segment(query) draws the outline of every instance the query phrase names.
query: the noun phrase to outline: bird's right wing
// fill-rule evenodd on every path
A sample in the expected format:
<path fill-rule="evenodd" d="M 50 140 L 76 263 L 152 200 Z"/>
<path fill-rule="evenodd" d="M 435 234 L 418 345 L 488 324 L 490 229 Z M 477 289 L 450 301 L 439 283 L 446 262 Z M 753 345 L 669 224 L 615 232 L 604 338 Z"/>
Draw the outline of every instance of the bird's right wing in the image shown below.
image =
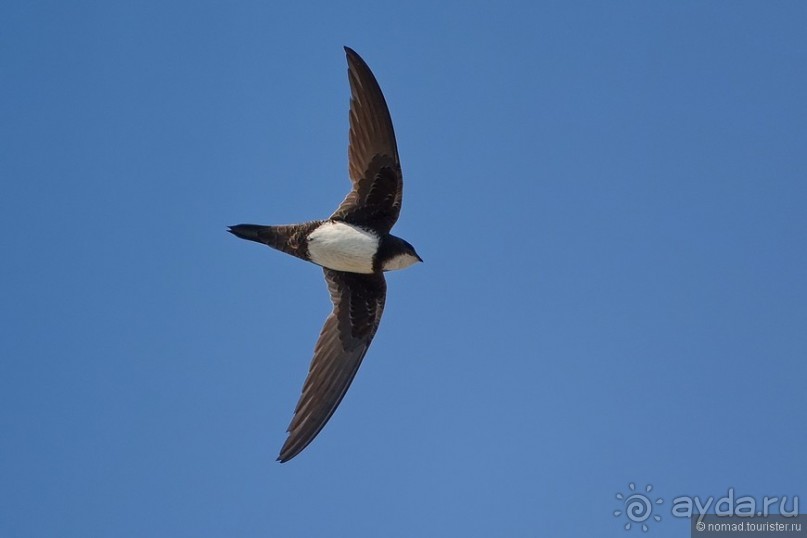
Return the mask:
<path fill-rule="evenodd" d="M 331 218 L 359 225 L 368 226 L 387 234 L 399 217 L 402 200 L 402 175 L 395 136 L 389 111 L 384 97 L 376 79 L 368 66 L 356 52 L 345 46 L 348 63 L 348 73 L 351 90 L 349 146 L 349 173 L 353 188 Z"/>

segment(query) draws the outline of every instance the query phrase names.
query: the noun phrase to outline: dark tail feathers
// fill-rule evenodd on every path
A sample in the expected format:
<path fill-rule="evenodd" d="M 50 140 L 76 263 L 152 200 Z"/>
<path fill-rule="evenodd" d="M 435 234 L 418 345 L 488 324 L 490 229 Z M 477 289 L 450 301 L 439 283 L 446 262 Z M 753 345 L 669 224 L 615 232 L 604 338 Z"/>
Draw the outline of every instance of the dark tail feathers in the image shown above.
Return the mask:
<path fill-rule="evenodd" d="M 271 226 L 266 226 L 247 224 L 242 224 L 228 227 L 228 231 L 234 235 L 240 238 L 266 244 L 269 244 L 274 235 L 272 232 Z"/>
<path fill-rule="evenodd" d="M 228 227 L 228 231 L 240 238 L 264 244 L 297 257 L 308 260 L 306 236 L 319 225 L 320 220 L 297 225 L 266 226 L 249 224 L 242 224 Z"/>

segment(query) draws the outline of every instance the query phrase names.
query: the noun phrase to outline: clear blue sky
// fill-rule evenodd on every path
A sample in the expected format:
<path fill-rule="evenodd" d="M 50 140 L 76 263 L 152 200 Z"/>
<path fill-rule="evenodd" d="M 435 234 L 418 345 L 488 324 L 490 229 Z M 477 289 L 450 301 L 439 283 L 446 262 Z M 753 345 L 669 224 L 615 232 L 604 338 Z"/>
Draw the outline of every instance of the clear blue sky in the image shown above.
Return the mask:
<path fill-rule="evenodd" d="M 807 3 L 799 1 L 436 2 L 12 2 L 0 9 L 0 537 L 627 536 L 618 498 L 632 482 L 663 498 L 648 536 L 688 536 L 688 523 L 669 514 L 676 496 L 803 495 L 807 507 L 807 67 Z M 277 224 L 327 217 L 348 191 L 346 156 L 349 94 L 343 44 L 355 48 L 375 71 L 391 108 L 405 177 L 404 207 L 394 232 L 414 244 L 426 263 L 388 276 L 389 297 L 379 333 L 347 397 L 314 444 L 288 464 L 275 463 L 323 320 L 331 308 L 319 268 L 227 234 L 225 226 L 242 222 Z"/>

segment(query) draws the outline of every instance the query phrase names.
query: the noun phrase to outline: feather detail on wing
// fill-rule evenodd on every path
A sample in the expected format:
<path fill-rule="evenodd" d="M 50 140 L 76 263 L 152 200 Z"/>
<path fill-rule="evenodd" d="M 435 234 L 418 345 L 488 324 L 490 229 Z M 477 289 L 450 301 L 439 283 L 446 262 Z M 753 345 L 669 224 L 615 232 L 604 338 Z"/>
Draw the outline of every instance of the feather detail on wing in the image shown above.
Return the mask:
<path fill-rule="evenodd" d="M 284 463 L 299 454 L 316 436 L 332 416 L 348 389 L 366 353 L 378 327 L 385 304 L 386 284 L 383 274 L 359 274 L 336 271 L 325 268 L 324 273 L 334 307 L 327 319 L 316 344 L 314 354 L 306 380 L 292 420 L 288 428 L 288 437 L 281 450 L 278 460 Z"/>

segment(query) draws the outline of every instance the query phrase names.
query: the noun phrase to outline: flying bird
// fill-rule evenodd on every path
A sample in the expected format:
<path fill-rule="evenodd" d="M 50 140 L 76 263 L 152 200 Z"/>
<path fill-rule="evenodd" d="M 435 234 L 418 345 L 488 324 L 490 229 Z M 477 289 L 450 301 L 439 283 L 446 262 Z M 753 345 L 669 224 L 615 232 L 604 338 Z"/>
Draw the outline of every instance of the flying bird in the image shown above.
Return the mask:
<path fill-rule="evenodd" d="M 389 233 L 399 216 L 402 199 L 402 174 L 392 122 L 384 96 L 371 70 L 355 51 L 345 46 L 351 95 L 349 119 L 350 123 L 348 157 L 352 189 L 330 218 L 297 224 L 274 226 L 243 224 L 229 227 L 228 231 L 240 238 L 264 244 L 322 267 L 334 309 L 326 319 L 315 346 L 313 359 L 291 422 L 287 430 L 288 435 L 277 460 L 284 463 L 296 456 L 311 443 L 333 414 L 352 382 L 378 328 L 386 300 L 386 282 L 383 272 L 406 268 L 422 260 L 410 243 Z"/>

